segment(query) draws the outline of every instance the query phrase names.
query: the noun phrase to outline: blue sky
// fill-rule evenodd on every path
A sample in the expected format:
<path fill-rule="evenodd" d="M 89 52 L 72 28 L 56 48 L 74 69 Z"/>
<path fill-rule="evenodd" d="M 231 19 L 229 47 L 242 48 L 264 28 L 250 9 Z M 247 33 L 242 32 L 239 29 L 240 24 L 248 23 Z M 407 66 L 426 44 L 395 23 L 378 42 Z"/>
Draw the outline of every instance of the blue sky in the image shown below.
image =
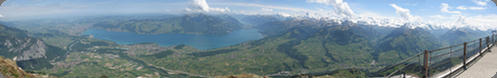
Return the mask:
<path fill-rule="evenodd" d="M 491 26 L 497 26 L 497 12 L 497 6 L 489 0 L 7 0 L 0 9 L 0 13 L 3 17 L 2 19 L 10 19 L 30 17 L 30 18 L 60 16 L 84 15 L 101 14 L 129 14 L 152 13 L 177 14 L 181 14 L 193 12 L 219 13 L 238 14 L 275 14 L 295 16 L 330 17 L 346 17 L 350 18 L 359 17 L 369 17 L 394 18 L 405 21 L 418 21 L 430 23 L 436 22 L 445 24 L 450 23 L 464 22 L 464 24 L 477 25 L 477 27 L 492 28 Z"/>

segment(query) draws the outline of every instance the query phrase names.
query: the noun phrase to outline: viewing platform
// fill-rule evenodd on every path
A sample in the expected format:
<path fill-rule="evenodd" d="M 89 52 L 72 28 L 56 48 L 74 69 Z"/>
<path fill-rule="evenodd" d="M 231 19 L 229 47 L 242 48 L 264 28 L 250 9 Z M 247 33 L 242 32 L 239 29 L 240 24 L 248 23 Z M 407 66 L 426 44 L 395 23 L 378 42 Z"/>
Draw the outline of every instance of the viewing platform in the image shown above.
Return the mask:
<path fill-rule="evenodd" d="M 461 74 L 456 77 L 459 78 L 497 78 L 497 48 L 492 46 L 490 50 L 493 52 L 489 52 L 485 53 L 483 57 L 478 60 L 473 64 L 466 70 L 461 73 Z"/>

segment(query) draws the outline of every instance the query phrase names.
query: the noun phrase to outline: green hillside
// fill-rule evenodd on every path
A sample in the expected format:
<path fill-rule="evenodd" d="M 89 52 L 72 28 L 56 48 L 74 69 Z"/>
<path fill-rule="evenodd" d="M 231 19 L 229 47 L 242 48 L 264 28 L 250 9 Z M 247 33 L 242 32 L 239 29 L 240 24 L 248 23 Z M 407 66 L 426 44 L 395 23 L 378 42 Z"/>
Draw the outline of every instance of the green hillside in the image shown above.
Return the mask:
<path fill-rule="evenodd" d="M 392 29 L 392 32 L 384 36 L 374 37 L 374 33 L 384 33 L 383 29 L 365 29 L 368 27 L 363 27 L 352 24 L 346 24 L 327 26 L 314 25 L 312 21 L 307 24 L 303 24 L 299 22 L 280 22 L 279 24 L 290 26 L 280 33 L 272 35 L 260 40 L 252 41 L 229 47 L 205 51 L 194 51 L 193 53 L 177 51 L 169 51 L 168 54 L 161 57 L 155 57 L 137 56 L 147 63 L 153 64 L 159 66 L 176 70 L 183 70 L 187 72 L 212 76 L 228 75 L 250 73 L 261 75 L 271 75 L 284 73 L 290 75 L 302 73 L 331 72 L 346 69 L 373 70 L 379 66 L 386 66 L 417 53 L 425 49 L 432 49 L 441 46 L 440 42 L 426 30 L 422 29 L 412 29 L 404 27 Z"/>
<path fill-rule="evenodd" d="M 292 74 L 311 72 L 316 72 L 329 71 L 338 68 L 369 67 L 371 62 L 373 62 L 371 54 L 374 50 L 370 45 L 365 38 L 352 31 L 354 28 L 342 27 L 338 26 L 336 27 L 310 28 L 308 27 L 298 27 L 290 29 L 284 34 L 277 36 L 268 37 L 264 39 L 245 43 L 230 47 L 213 50 L 196 52 L 188 54 L 171 56 L 157 57 L 141 57 L 145 62 L 168 68 L 179 70 L 184 70 L 192 73 L 205 74 L 210 76 L 221 75 L 228 75 L 246 73 L 252 73 L 262 75 L 268 75 L 284 71 L 288 71 Z"/>
<path fill-rule="evenodd" d="M 246 75 L 280 77 L 295 77 L 295 75 L 310 74 L 329 77 L 357 77 L 378 76 L 375 70 L 387 66 L 427 49 L 435 49 L 453 40 L 442 40 L 433 35 L 430 30 L 419 28 L 400 27 L 400 28 L 363 25 L 354 23 L 350 21 L 343 21 L 339 23 L 331 23 L 321 20 L 288 19 L 290 20 L 267 22 L 256 27 L 266 37 L 260 40 L 250 41 L 226 47 L 208 50 L 198 50 L 188 45 L 162 46 L 152 43 L 145 43 L 126 45 L 119 45 L 114 42 L 90 38 L 92 36 L 76 36 L 67 34 L 67 32 L 55 31 L 31 33 L 35 38 L 30 37 L 28 32 L 9 27 L 1 26 L 0 37 L 2 56 L 13 58 L 17 56 L 19 66 L 30 72 L 47 74 L 59 77 L 206 77 L 242 76 Z M 158 18 L 142 17 L 109 17 L 95 24 L 94 28 L 100 28 L 113 31 L 135 32 L 145 34 L 170 33 L 201 34 L 223 34 L 239 29 L 237 21 L 227 16 L 217 16 L 198 14 L 179 16 L 166 16 Z M 458 40 L 466 40 L 466 36 L 477 33 L 455 31 L 449 32 L 441 36 L 454 38 Z M 19 58 L 22 53 L 34 53 L 30 58 Z M 448 36 L 455 34 L 464 34 L 460 36 Z M 11 45 L 12 41 L 22 41 Z M 31 45 L 34 49 L 30 50 Z"/>
<path fill-rule="evenodd" d="M 387 36 L 380 40 L 379 41 L 380 43 L 376 46 L 376 50 L 378 50 L 372 55 L 374 55 L 376 60 L 379 60 L 379 62 L 386 63 L 394 63 L 401 60 L 416 54 L 425 50 L 435 49 L 442 46 L 442 41 L 438 41 L 438 39 L 427 31 L 423 29 L 420 28 L 412 29 L 405 27 L 400 27 L 402 28 L 397 28 L 392 31 L 393 32 L 387 35 Z"/>

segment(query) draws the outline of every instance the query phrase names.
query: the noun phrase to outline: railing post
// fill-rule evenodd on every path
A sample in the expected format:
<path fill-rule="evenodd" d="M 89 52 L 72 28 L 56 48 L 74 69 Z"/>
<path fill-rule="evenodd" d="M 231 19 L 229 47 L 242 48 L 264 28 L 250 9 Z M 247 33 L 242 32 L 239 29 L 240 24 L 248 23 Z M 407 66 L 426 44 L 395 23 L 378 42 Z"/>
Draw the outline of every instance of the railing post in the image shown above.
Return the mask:
<path fill-rule="evenodd" d="M 497 38 L 497 34 L 492 35 L 494 36 L 494 41 L 493 40 L 492 44 L 495 44 L 496 39 L 495 38 L 496 36 Z"/>
<path fill-rule="evenodd" d="M 489 37 L 487 35 L 486 40 L 486 45 L 487 43 L 486 47 L 489 47 Z"/>
<path fill-rule="evenodd" d="M 482 46 L 482 38 L 480 38 L 479 41 L 479 52 L 481 56 Z"/>
<path fill-rule="evenodd" d="M 424 55 L 424 67 L 425 71 L 424 72 L 424 76 L 422 77 L 427 78 L 429 77 L 429 68 L 428 64 L 429 58 L 429 54 L 428 50 L 425 50 Z"/>
<path fill-rule="evenodd" d="M 464 46 L 463 50 L 464 48 L 463 53 L 464 51 L 463 58 L 463 66 L 465 70 L 467 69 L 466 65 L 466 61 L 467 53 L 466 55 L 467 47 L 467 42 L 464 42 Z"/>
<path fill-rule="evenodd" d="M 494 36 L 493 34 L 490 40 L 490 44 L 493 44 L 494 42 Z"/>
<path fill-rule="evenodd" d="M 490 49 L 490 43 L 489 36 L 487 36 L 486 39 L 486 44 L 487 50 L 486 51 L 490 52 L 492 51 L 488 49 Z"/>

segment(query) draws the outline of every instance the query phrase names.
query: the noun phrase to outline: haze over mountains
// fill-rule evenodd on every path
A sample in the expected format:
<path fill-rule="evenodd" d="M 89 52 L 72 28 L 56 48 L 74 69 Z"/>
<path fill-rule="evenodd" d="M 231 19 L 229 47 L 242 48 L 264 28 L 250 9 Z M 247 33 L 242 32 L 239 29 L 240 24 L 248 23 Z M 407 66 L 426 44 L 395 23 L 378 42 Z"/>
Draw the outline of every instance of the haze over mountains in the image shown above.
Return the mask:
<path fill-rule="evenodd" d="M 242 24 L 237 20 L 227 15 L 220 15 L 214 16 L 202 14 L 187 14 L 180 16 L 165 16 L 157 18 L 134 19 L 130 19 L 125 21 L 120 21 L 104 22 L 95 24 L 95 27 L 101 28 L 109 30 L 120 31 L 124 31 L 142 33 L 148 34 L 171 33 L 179 33 L 202 34 L 225 34 L 242 28 Z"/>
<path fill-rule="evenodd" d="M 93 54 L 126 53 L 118 57 L 132 58 L 141 61 L 136 61 L 138 65 L 150 64 L 156 67 L 185 72 L 207 76 L 217 76 L 250 73 L 258 75 L 289 76 L 301 73 L 329 72 L 355 69 L 364 70 L 375 70 L 401 60 L 425 50 L 433 49 L 462 41 L 472 40 L 487 35 L 489 31 L 466 28 L 435 28 L 412 27 L 412 24 L 406 24 L 396 27 L 382 26 L 358 23 L 347 20 L 328 20 L 300 17 L 284 17 L 277 15 L 228 15 L 194 14 L 186 14 L 181 16 L 171 15 L 124 16 L 104 17 L 107 19 L 99 19 L 102 17 L 51 19 L 56 20 L 73 19 L 73 21 L 46 21 L 46 26 L 35 21 L 12 21 L 3 23 L 12 27 L 3 27 L 4 31 L 3 49 L 8 56 L 3 56 L 12 59 L 17 56 L 18 63 L 24 70 L 57 74 L 62 77 L 78 77 L 77 73 L 52 67 L 52 65 L 64 64 L 63 59 L 75 59 L 72 54 L 81 52 Z M 170 46 L 155 46 L 164 48 L 160 49 L 144 46 L 153 44 L 136 44 L 143 47 L 132 47 L 113 43 L 109 41 L 89 40 L 83 36 L 63 34 L 64 33 L 79 33 L 72 31 L 61 31 L 63 27 L 72 26 L 63 24 L 78 22 L 80 27 L 89 29 L 93 28 L 114 31 L 146 34 L 158 34 L 169 33 L 190 34 L 221 35 L 242 29 L 256 29 L 265 36 L 263 39 L 245 42 L 230 46 L 206 50 L 198 50 L 187 45 L 179 45 L 173 48 L 165 48 Z M 33 50 L 24 50 L 17 52 L 18 47 L 9 47 L 12 41 L 33 40 L 22 43 L 17 42 L 21 48 L 23 44 L 32 44 Z M 34 33 L 28 33 L 21 30 L 10 28 L 18 26 L 22 29 L 33 27 L 28 25 L 40 25 L 39 29 L 31 29 Z M 69 43 L 65 42 L 67 46 L 55 47 L 50 45 L 60 45 L 60 42 L 44 43 L 53 39 L 73 41 Z M 69 73 L 60 75 L 60 73 L 41 70 L 42 68 Z M 53 30 L 61 32 L 45 32 L 41 30 Z M 30 61 L 21 61 L 28 55 Z M 94 65 L 106 64 L 106 62 L 100 61 Z M 146 71 L 154 71 L 162 69 L 151 68 Z M 68 54 L 62 48 L 71 49 Z M 111 48 L 113 47 L 124 47 L 128 49 Z M 69 65 L 69 67 L 76 67 L 81 65 Z M 60 25 L 57 29 L 53 25 Z M 33 63 L 40 67 L 33 67 Z M 376 76 L 363 74 L 362 76 Z M 122 61 L 134 61 L 124 59 Z M 141 76 L 138 74 L 130 76 Z M 85 65 L 84 62 L 77 62 Z"/>
<path fill-rule="evenodd" d="M 59 17 L 52 17 L 5 19 L 0 22 L 0 56 L 16 61 L 18 66 L 29 73 L 71 78 L 78 77 L 217 77 L 244 76 L 248 75 L 256 77 L 264 76 L 273 77 L 294 77 L 302 74 L 319 73 L 319 75 L 329 75 L 333 77 L 373 77 L 384 76 L 385 72 L 383 68 L 421 52 L 425 50 L 429 50 L 477 39 L 489 35 L 492 29 L 483 27 L 476 28 L 473 26 L 485 26 L 464 23 L 463 18 L 461 23 L 428 23 L 420 21 L 406 9 L 396 4 L 390 4 L 402 18 L 389 18 L 361 16 L 349 8 L 349 3 L 338 0 L 330 3 L 329 0 L 308 0 L 307 2 L 319 4 L 328 1 L 325 6 L 332 6 L 338 12 L 328 17 L 318 15 L 327 15 L 326 12 L 308 12 L 303 15 L 292 15 L 283 13 L 263 14 L 230 13 L 232 9 L 209 6 L 205 0 L 194 0 L 191 6 L 175 12 L 182 12 L 172 14 L 131 12 L 119 14 L 107 14 L 107 11 L 102 11 L 103 14 L 90 14 L 82 16 L 72 16 L 72 11 Z M 96 29 L 108 32 L 117 32 L 136 33 L 136 40 L 128 42 L 140 42 L 131 44 L 120 44 L 117 39 L 130 37 L 124 36 L 108 36 L 113 38 L 97 37 L 93 34 L 82 34 L 92 29 Z M 202 49 L 187 44 L 186 40 L 196 40 L 198 44 L 205 44 L 202 46 L 215 46 L 203 41 L 215 41 L 216 37 L 229 39 L 244 40 L 240 42 L 220 42 L 214 44 L 232 44 L 227 46 L 218 46 L 214 48 Z M 237 36 L 225 36 L 246 29 L 258 30 L 256 32 L 247 32 L 243 34 L 263 34 L 263 38 L 255 40 L 241 39 Z M 165 46 L 153 42 L 185 35 L 192 36 L 191 39 L 176 39 L 185 40 L 183 44 L 169 45 Z M 141 42 L 141 35 L 152 36 L 163 36 L 158 39 L 146 39 L 152 42 Z M 124 0 L 124 3 L 133 2 Z M 98 10 L 107 10 L 107 7 Z M 146 11 L 155 11 L 153 8 Z M 159 35 L 161 34 L 174 34 L 172 35 Z M 88 11 L 80 11 L 84 14 Z M 7 76 L 2 71 L 2 75 Z"/>

